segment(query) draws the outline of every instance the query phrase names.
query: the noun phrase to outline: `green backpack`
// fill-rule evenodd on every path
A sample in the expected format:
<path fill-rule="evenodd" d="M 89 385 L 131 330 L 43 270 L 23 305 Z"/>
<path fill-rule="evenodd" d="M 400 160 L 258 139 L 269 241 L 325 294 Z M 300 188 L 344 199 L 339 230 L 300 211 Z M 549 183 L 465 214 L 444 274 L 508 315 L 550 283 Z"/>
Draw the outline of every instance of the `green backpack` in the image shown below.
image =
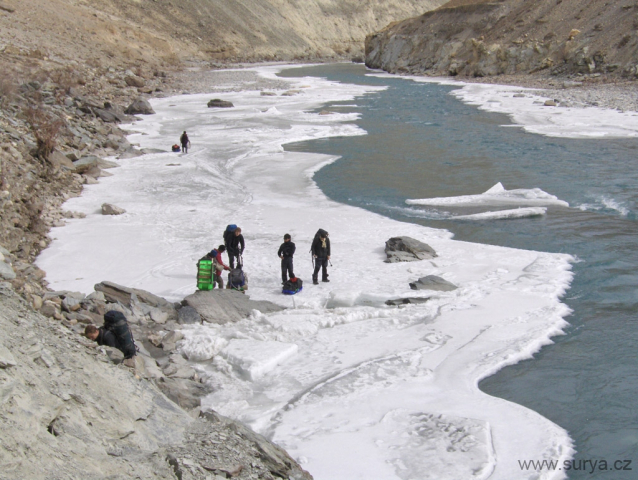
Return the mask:
<path fill-rule="evenodd" d="M 213 266 L 213 260 L 203 259 L 197 263 L 198 270 L 197 275 L 197 288 L 200 290 L 212 290 L 214 286 L 213 275 L 215 274 Z"/>

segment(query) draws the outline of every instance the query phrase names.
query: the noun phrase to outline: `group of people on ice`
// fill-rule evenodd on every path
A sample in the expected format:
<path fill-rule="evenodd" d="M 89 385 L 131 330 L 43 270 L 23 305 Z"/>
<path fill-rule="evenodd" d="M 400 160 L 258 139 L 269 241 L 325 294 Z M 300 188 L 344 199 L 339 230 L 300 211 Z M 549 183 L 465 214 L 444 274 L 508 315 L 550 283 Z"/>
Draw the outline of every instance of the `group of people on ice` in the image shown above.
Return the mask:
<path fill-rule="evenodd" d="M 224 233 L 224 243 L 208 253 L 197 262 L 197 287 L 201 290 L 212 290 L 217 285 L 220 289 L 224 288 L 224 282 L 221 272 L 228 271 L 228 280 L 226 288 L 244 292 L 247 288 L 247 278 L 243 270 L 243 262 L 242 258 L 245 247 L 245 241 L 240 227 L 233 225 L 228 225 Z M 294 273 L 293 259 L 296 249 L 290 234 L 285 234 L 277 253 L 281 260 L 282 292 L 286 294 L 294 294 L 302 290 L 302 282 Z M 331 254 L 330 241 L 328 232 L 320 228 L 312 241 L 311 251 L 314 264 L 312 279 L 315 285 L 319 284 L 318 277 L 320 269 L 322 274 L 322 282 L 329 282 L 327 270 Z M 224 264 L 222 257 L 222 252 L 227 252 L 228 258 L 228 265 Z"/>

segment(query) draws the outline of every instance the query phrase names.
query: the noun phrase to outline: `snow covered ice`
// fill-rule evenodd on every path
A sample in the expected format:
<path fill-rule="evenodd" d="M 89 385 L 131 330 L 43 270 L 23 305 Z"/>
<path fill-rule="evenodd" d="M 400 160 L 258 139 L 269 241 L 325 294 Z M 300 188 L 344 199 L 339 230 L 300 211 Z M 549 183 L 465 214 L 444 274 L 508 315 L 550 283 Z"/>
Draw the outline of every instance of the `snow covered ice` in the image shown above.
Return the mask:
<path fill-rule="evenodd" d="M 366 134 L 353 123 L 357 113 L 322 115 L 312 112 L 330 100 L 356 103 L 356 96 L 377 92 L 378 87 L 346 85 L 315 78 L 292 79 L 301 93 L 294 96 L 264 97 L 257 91 L 217 94 L 236 108 L 220 110 L 206 108 L 211 95 L 187 95 L 151 101 L 156 114 L 125 128 L 137 132 L 128 138 L 143 147 L 168 149 L 185 129 L 193 144 L 187 155 L 161 153 L 120 161 L 120 167 L 64 206 L 87 215 L 51 232 L 56 239 L 38 260 L 52 288 L 91 292 L 95 283 L 106 280 L 147 290 L 176 302 L 195 290 L 195 261 L 221 242 L 226 224 L 239 224 L 246 239 L 245 268 L 249 275 L 249 295 L 255 300 L 269 300 L 289 308 L 276 314 L 254 314 L 236 324 L 184 326 L 180 350 L 194 362 L 214 390 L 202 404 L 245 422 L 287 449 L 318 480 L 498 479 L 505 480 L 531 478 L 532 472 L 521 472 L 517 459 L 571 459 L 572 443 L 565 431 L 537 413 L 479 391 L 477 382 L 505 366 L 529 357 L 563 330 L 569 310 L 559 300 L 571 281 L 571 257 L 454 241 L 448 232 L 400 222 L 327 199 L 312 180 L 313 173 L 336 158 L 323 155 L 283 152 L 282 144 L 308 139 Z M 430 244 L 439 255 L 431 261 L 385 264 L 384 241 L 404 234 Z M 290 233 L 297 246 L 295 273 L 307 283 L 302 293 L 291 297 L 281 295 L 278 247 L 285 233 Z M 333 267 L 329 269 L 330 283 L 311 286 L 310 242 L 319 227 L 331 233 Z M 437 275 L 459 286 L 454 292 L 412 291 L 408 283 L 426 275 Z M 418 296 L 429 298 L 422 304 L 388 307 L 385 300 Z M 107 202 L 127 209 L 127 214 L 113 217 L 99 214 L 100 204 Z M 563 472 L 544 472 L 537 479 L 564 478 Z M 260 74 L 272 77 L 280 67 L 259 67 Z M 525 203 L 535 208 L 553 203 Z"/>

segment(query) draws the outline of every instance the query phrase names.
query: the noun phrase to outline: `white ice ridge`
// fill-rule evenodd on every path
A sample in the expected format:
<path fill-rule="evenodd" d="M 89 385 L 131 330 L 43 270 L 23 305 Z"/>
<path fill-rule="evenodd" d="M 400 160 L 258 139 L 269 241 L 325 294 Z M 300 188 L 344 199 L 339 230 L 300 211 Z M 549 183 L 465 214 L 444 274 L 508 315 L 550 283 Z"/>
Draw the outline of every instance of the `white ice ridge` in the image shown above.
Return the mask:
<path fill-rule="evenodd" d="M 495 211 L 491 211 L 467 215 L 460 215 L 452 218 L 456 220 L 492 220 L 511 219 L 532 217 L 545 215 L 547 210 L 545 207 L 530 207 L 526 208 L 521 208 Z"/>
<path fill-rule="evenodd" d="M 185 338 L 178 347 L 188 358 L 199 363 L 202 377 L 215 388 L 203 404 L 244 421 L 286 448 L 318 480 L 397 480 L 411 478 L 517 480 L 536 474 L 521 471 L 517 459 L 566 460 L 572 455 L 571 440 L 563 429 L 527 408 L 481 393 L 477 382 L 508 364 L 530 357 L 566 326 L 567 307 L 558 300 L 571 282 L 570 256 L 452 241 L 449 232 L 397 221 L 328 199 L 312 180 L 312 172 L 336 158 L 323 155 L 283 152 L 283 144 L 304 139 L 366 134 L 345 116 L 311 114 L 329 101 L 354 102 L 357 96 L 375 94 L 377 88 L 340 84 L 317 78 L 289 79 L 301 93 L 294 96 L 261 96 L 258 91 L 213 94 L 235 104 L 231 109 L 208 109 L 209 95 L 189 95 L 151 100 L 156 114 L 125 127 L 135 133 L 128 140 L 146 147 L 169 149 L 186 129 L 193 145 L 188 154 L 159 153 L 118 162 L 122 166 L 64 206 L 88 214 L 52 231 L 53 243 L 38 259 L 52 288 L 90 292 L 96 282 L 107 280 L 147 290 L 175 301 L 195 290 L 195 261 L 220 242 L 227 223 L 240 224 L 246 239 L 245 268 L 250 277 L 248 292 L 252 299 L 273 301 L 289 308 L 274 315 L 256 314 L 235 324 L 183 326 Z M 408 235 L 432 245 L 439 256 L 432 261 L 384 264 L 383 242 L 398 235 Z M 291 297 L 281 295 L 280 262 L 276 254 L 284 233 L 290 233 L 297 247 L 294 272 L 306 281 L 304 291 Z M 328 230 L 333 244 L 329 283 L 311 285 L 310 241 L 319 227 Z M 458 290 L 446 293 L 410 290 L 409 282 L 433 273 L 459 286 Z M 384 305 L 386 300 L 413 296 L 430 297 L 426 303 L 397 308 Z M 100 205 L 106 201 L 125 208 L 128 213 L 117 217 L 100 215 Z M 535 479 L 564 479 L 562 472 L 542 472 Z M 273 77 L 279 67 L 259 67 L 260 74 Z"/>
<path fill-rule="evenodd" d="M 406 200 L 406 204 L 417 205 L 442 206 L 479 206 L 483 205 L 490 206 L 505 206 L 509 205 L 526 206 L 544 206 L 551 205 L 569 207 L 568 203 L 538 188 L 506 190 L 500 182 L 482 194 L 451 197 L 443 197 L 420 199 L 410 199 Z"/>
<path fill-rule="evenodd" d="M 378 72 L 369 74 L 381 78 L 385 77 L 400 78 L 425 83 L 435 83 L 461 87 L 450 93 L 464 102 L 486 111 L 507 114 L 515 124 L 510 126 L 518 126 L 528 132 L 553 137 L 584 138 L 618 138 L 638 136 L 638 112 L 623 112 L 613 109 L 598 107 L 577 108 L 579 107 L 545 106 L 545 101 L 553 98 L 532 94 L 543 89 L 530 89 L 514 86 L 493 84 L 467 83 L 446 78 L 411 76 L 399 76 Z"/>

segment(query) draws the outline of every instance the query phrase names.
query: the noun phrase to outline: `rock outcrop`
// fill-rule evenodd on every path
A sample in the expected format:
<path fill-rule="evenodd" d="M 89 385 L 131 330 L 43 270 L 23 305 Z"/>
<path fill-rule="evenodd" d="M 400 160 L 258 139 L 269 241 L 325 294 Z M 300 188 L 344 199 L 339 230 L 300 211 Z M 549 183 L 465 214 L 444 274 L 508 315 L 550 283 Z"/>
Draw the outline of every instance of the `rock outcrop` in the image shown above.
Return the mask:
<path fill-rule="evenodd" d="M 283 308 L 271 302 L 265 301 L 256 301 L 250 300 L 246 294 L 232 290 L 219 290 L 217 289 L 209 291 L 199 291 L 186 297 L 183 301 L 185 305 L 193 308 L 205 322 L 220 324 L 233 323 L 246 318 L 255 310 L 264 313 L 269 313 L 283 310 Z"/>
<path fill-rule="evenodd" d="M 412 290 L 424 290 L 447 291 L 452 291 L 457 289 L 458 287 L 450 282 L 440 277 L 433 275 L 428 275 L 420 278 L 416 281 L 409 284 Z"/>
<path fill-rule="evenodd" d="M 438 9 L 410 19 L 390 25 L 383 30 L 368 36 L 366 40 L 366 66 L 396 73 L 481 77 L 494 75 L 545 72 L 562 75 L 611 73 L 638 79 L 638 37 L 632 34 L 638 24 L 638 4 L 629 1 L 609 2 L 602 0 L 583 2 L 579 0 L 543 0 L 531 2 L 524 0 L 452 0 Z"/>
<path fill-rule="evenodd" d="M 394 237 L 386 241 L 385 252 L 387 256 L 385 263 L 408 262 L 434 258 L 438 255 L 430 246 L 418 240 L 405 236 L 400 237 Z"/>
<path fill-rule="evenodd" d="M 208 108 L 230 108 L 234 107 L 233 103 L 229 101 L 225 101 L 220 99 L 211 99 L 207 104 Z"/>

